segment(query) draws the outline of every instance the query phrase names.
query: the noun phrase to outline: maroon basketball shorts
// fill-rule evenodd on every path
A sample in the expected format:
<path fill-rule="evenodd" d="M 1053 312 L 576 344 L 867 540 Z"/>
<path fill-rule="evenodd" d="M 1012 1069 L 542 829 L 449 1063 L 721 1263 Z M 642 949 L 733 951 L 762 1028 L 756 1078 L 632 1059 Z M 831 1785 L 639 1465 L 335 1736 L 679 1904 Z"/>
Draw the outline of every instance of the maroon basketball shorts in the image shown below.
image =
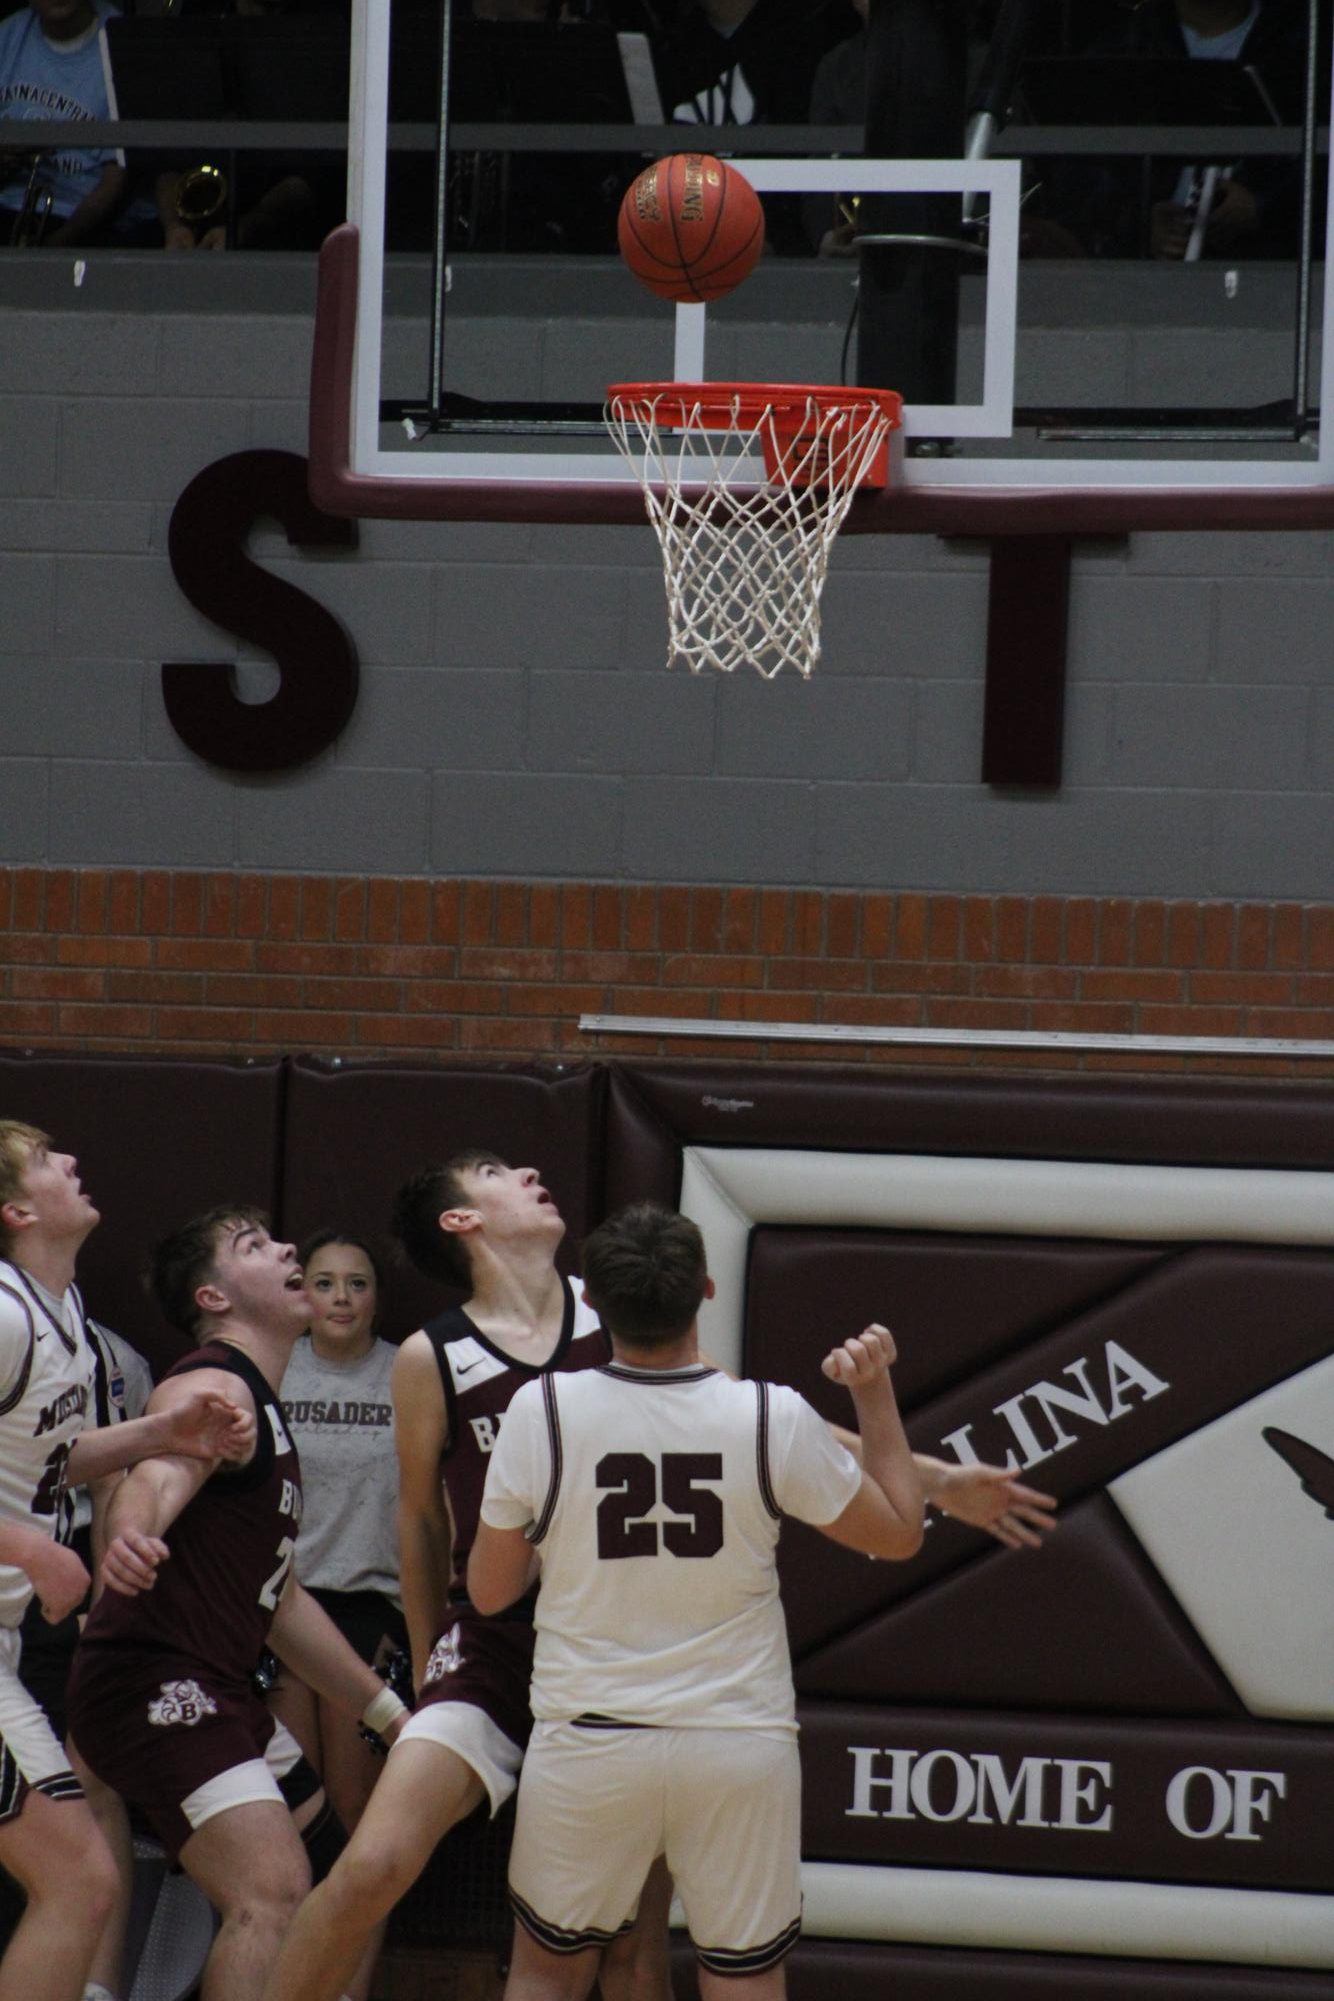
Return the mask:
<path fill-rule="evenodd" d="M 257 1801 L 284 1802 L 279 1783 L 300 1758 L 299 1746 L 250 1688 L 212 1675 L 197 1659 L 108 1647 L 79 1649 L 69 1692 L 69 1728 L 78 1750 L 97 1776 L 143 1812 L 174 1863 L 189 1836 L 220 1812 Z"/>
<path fill-rule="evenodd" d="M 487 1791 L 493 1816 L 514 1790 L 531 1729 L 529 1692 L 535 1632 L 528 1621 L 486 1618 L 464 1603 L 450 1608 L 450 1622 L 433 1647 L 415 1711 L 396 1742 L 428 1741 L 452 1751 L 477 1774 Z"/>

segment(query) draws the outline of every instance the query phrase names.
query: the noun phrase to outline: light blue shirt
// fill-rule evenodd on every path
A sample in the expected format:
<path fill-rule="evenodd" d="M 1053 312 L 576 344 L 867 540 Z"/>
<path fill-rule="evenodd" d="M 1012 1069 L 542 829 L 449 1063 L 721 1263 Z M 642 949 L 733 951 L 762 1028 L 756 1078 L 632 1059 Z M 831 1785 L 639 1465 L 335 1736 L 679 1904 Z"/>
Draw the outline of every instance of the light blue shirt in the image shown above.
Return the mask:
<path fill-rule="evenodd" d="M 0 118 L 34 121 L 103 120 L 117 116 L 103 22 L 117 10 L 98 0 L 96 24 L 74 42 L 59 45 L 46 38 L 36 15 L 28 6 L 0 21 Z M 44 158 L 38 184 L 51 192 L 53 216 L 63 219 L 72 214 L 97 186 L 108 164 L 125 164 L 122 152 L 105 149 L 81 149 L 72 145 Z M 0 206 L 15 211 L 24 203 L 26 176 L 8 182 L 0 192 Z"/>

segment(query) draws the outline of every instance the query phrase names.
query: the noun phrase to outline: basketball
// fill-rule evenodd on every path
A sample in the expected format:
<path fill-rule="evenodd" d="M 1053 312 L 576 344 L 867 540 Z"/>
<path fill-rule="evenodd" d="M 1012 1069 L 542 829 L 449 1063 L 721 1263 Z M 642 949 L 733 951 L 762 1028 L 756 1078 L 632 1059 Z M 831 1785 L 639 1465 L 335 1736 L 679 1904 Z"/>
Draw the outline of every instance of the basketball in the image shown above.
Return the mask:
<path fill-rule="evenodd" d="M 764 211 L 753 188 L 739 171 L 708 154 L 686 153 L 665 157 L 644 170 L 627 189 L 619 214 L 618 237 L 622 257 L 636 277 L 655 295 L 677 302 L 702 303 L 724 296 L 749 275 L 762 251 L 765 233 Z"/>

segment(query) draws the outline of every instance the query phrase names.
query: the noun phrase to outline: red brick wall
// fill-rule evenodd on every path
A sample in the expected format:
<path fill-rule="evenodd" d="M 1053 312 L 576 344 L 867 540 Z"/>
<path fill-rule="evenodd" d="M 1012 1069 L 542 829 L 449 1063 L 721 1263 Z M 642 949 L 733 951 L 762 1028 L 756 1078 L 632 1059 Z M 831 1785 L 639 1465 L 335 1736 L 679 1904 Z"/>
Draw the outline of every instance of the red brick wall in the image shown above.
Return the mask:
<path fill-rule="evenodd" d="M 371 879 L 136 871 L 0 869 L 0 1043 L 17 1046 L 241 1053 L 302 1049 L 364 1055 L 466 1054 L 510 1058 L 610 1052 L 1043 1067 L 1252 1070 L 1311 1075 L 1314 1065 L 1280 1059 L 974 1051 L 765 1041 L 764 1021 L 1334 1039 L 1334 906 L 1078 898 L 893 895 L 770 889 Z M 576 1023 L 583 1012 L 745 1019 L 758 1025 L 753 1042 L 581 1036 Z"/>

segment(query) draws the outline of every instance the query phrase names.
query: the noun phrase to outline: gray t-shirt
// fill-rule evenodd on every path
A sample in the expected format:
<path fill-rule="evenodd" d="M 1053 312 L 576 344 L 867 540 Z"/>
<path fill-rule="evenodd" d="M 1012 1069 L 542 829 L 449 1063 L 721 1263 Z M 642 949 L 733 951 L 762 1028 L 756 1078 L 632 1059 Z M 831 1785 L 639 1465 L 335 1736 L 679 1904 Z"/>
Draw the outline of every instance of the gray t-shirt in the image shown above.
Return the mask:
<path fill-rule="evenodd" d="M 378 1339 L 367 1355 L 345 1365 L 321 1360 L 315 1354 L 310 1336 L 304 1334 L 295 1347 L 281 1386 L 284 1415 L 300 1456 L 305 1507 L 296 1554 L 297 1576 L 306 1587 L 339 1591 L 376 1591 L 400 1604 L 396 1531 L 397 1475 L 393 1441 L 390 1377 L 396 1348 Z"/>

